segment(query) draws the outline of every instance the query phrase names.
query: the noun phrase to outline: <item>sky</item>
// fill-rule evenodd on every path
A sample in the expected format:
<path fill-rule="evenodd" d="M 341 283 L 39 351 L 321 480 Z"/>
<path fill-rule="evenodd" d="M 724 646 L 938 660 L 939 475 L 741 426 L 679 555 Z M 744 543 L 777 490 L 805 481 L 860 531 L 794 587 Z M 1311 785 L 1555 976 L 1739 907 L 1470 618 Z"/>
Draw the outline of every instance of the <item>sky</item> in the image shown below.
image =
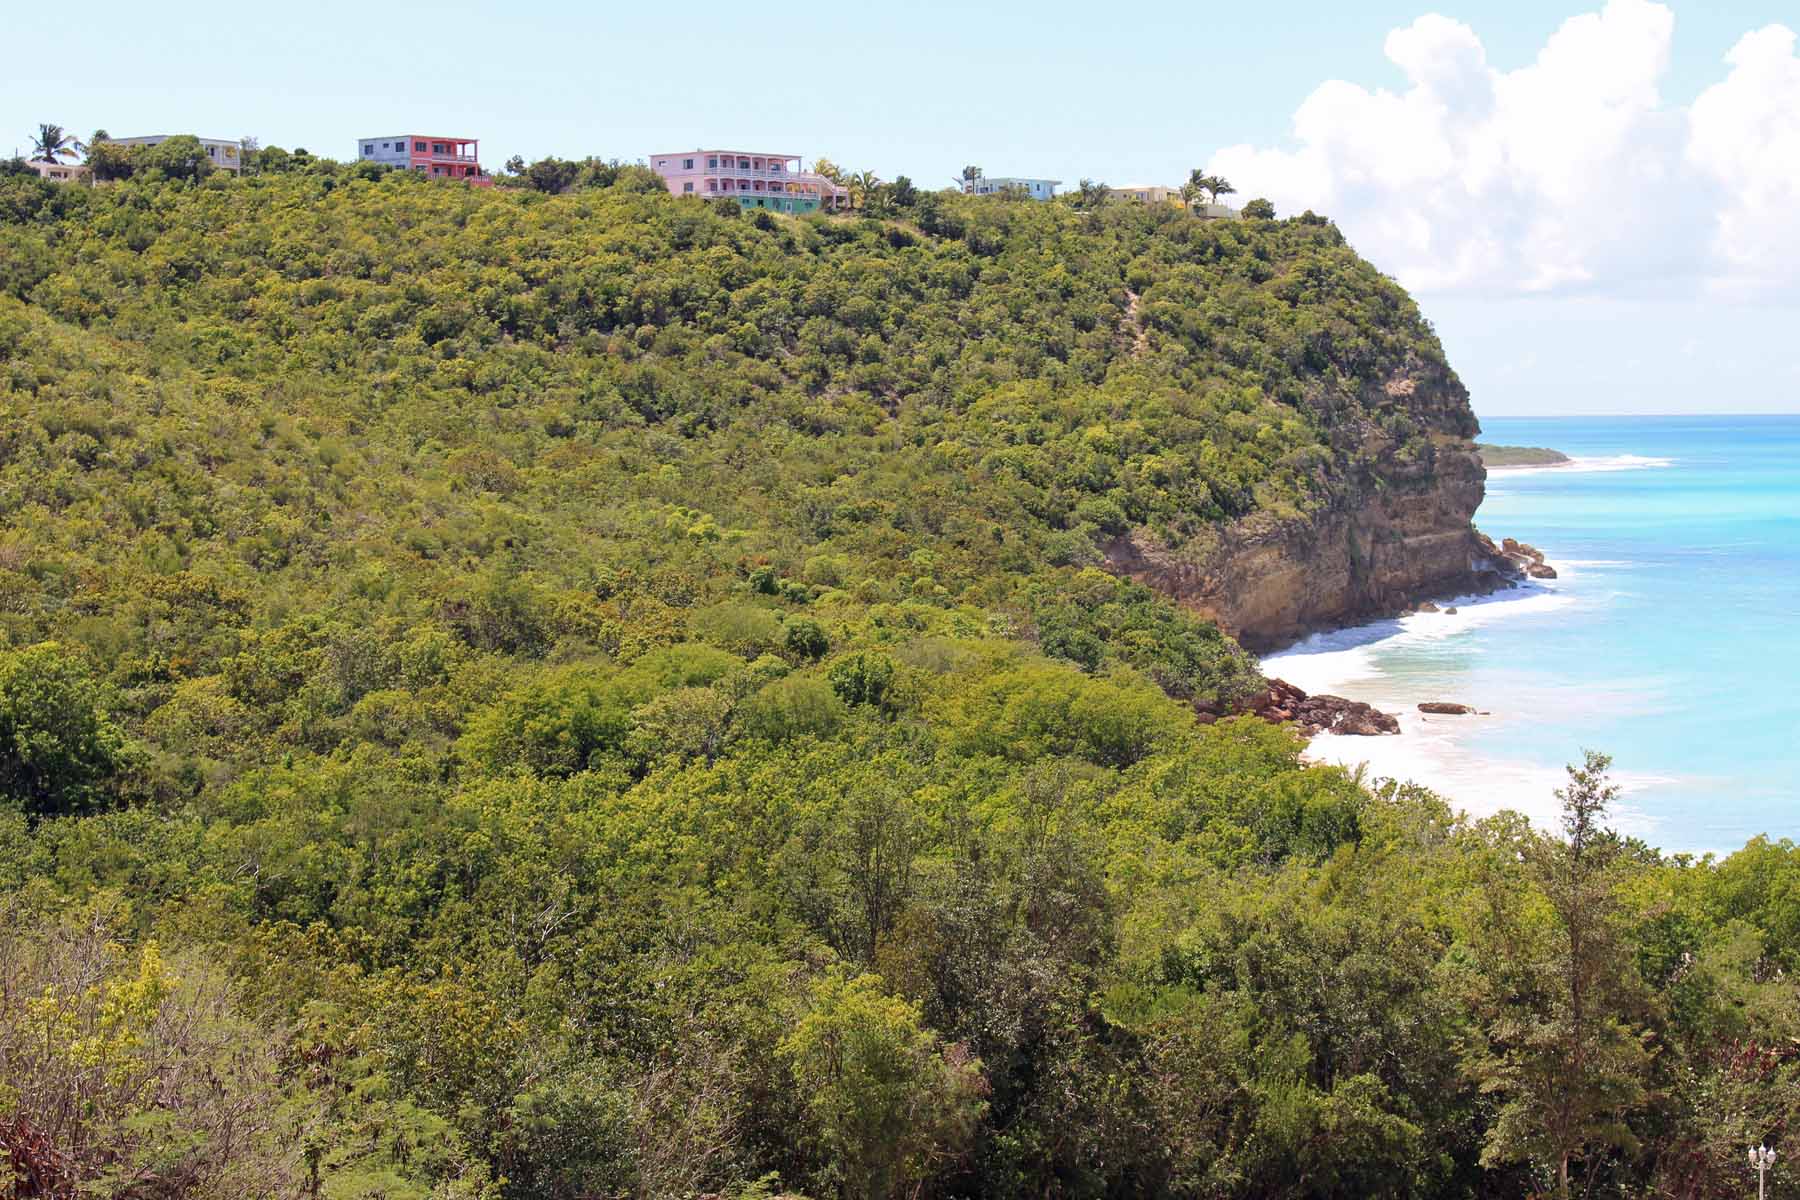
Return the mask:
<path fill-rule="evenodd" d="M 14 53 L 0 79 L 0 151 L 25 146 L 38 121 L 115 134 L 190 132 L 352 157 L 360 137 L 407 132 L 478 137 L 490 167 L 514 155 L 627 158 L 702 146 L 784 151 L 937 187 L 970 163 L 994 173 L 1171 185 L 1204 166 L 1288 212 L 1310 207 L 1334 218 L 1359 250 L 1414 291 L 1483 414 L 1800 411 L 1800 0 L 1586 0 L 1435 3 L 1431 0 L 1302 0 L 1198 6 L 1036 2 L 879 4 L 616 3 L 545 0 L 513 5 L 322 0 L 303 5 L 89 0 L 76 23 L 59 6 L 11 6 L 3 23 Z"/>

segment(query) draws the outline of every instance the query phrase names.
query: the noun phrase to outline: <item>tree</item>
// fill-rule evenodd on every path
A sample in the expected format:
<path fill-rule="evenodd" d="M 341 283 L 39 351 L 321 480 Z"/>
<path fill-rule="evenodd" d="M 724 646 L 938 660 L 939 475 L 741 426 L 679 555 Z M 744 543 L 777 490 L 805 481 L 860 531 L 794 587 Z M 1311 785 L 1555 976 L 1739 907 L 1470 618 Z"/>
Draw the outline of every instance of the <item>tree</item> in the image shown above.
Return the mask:
<path fill-rule="evenodd" d="M 566 191 L 574 184 L 582 169 L 581 163 L 548 157 L 530 164 L 523 173 L 526 181 L 533 190 L 549 194 L 558 194 Z"/>
<path fill-rule="evenodd" d="M 865 208 L 881 183 L 879 176 L 872 171 L 865 170 L 854 175 L 848 181 L 853 208 Z"/>
<path fill-rule="evenodd" d="M 845 175 L 842 169 L 831 160 L 822 157 L 815 160 L 812 172 L 842 186 L 845 181 Z"/>
<path fill-rule="evenodd" d="M 1623 929 L 1618 891 L 1623 842 L 1603 821 L 1619 790 L 1608 779 L 1609 758 L 1590 750 L 1581 767 L 1569 767 L 1570 784 L 1561 790 L 1563 839 L 1525 829 L 1501 844 L 1500 863 L 1523 863 L 1523 880 L 1501 866 L 1483 882 L 1488 911 L 1483 938 L 1486 962 L 1476 996 L 1486 1033 L 1469 1064 L 1482 1091 L 1501 1098 L 1501 1108 L 1488 1130 L 1481 1159 L 1484 1166 L 1519 1161 L 1537 1164 L 1552 1176 L 1557 1194 L 1567 1200 L 1575 1167 L 1584 1168 L 1593 1187 L 1596 1151 L 1631 1149 L 1636 1144 L 1625 1115 L 1642 1100 L 1649 1054 L 1635 1016 L 1644 1004 L 1632 949 Z"/>
<path fill-rule="evenodd" d="M 957 181 L 958 186 L 967 191 L 974 184 L 984 177 L 983 170 L 979 165 L 968 165 L 963 168 Z"/>
<path fill-rule="evenodd" d="M 834 970 L 814 984 L 809 1009 L 778 1048 L 809 1119 L 811 1137 L 822 1159 L 820 1181 L 851 1200 L 874 1200 L 915 1195 L 934 1173 L 961 1156 L 986 1105 L 981 1064 L 958 1045 L 945 1046 L 923 1025 L 917 1006 L 882 991 L 880 978 L 869 974 L 848 978 Z"/>
<path fill-rule="evenodd" d="M 124 736 L 107 713 L 102 689 L 84 666 L 55 643 L 48 642 L 0 654 L 0 801 L 17 806 L 29 816 L 53 816 L 80 812 L 95 806 L 126 759 Z"/>
<path fill-rule="evenodd" d="M 131 156 L 134 164 L 134 173 L 157 172 L 164 178 L 197 182 L 213 172 L 214 167 L 210 157 L 196 136 L 179 135 L 168 138 L 158 144 L 133 147 Z"/>
<path fill-rule="evenodd" d="M 1104 206 L 1110 200 L 1110 190 L 1105 183 L 1084 178 L 1080 181 L 1074 194 L 1076 208 L 1091 212 Z"/>
<path fill-rule="evenodd" d="M 1247 219 L 1254 219 L 1273 220 L 1276 216 L 1276 210 L 1272 202 L 1264 198 L 1256 198 L 1247 202 L 1241 211 L 1241 215 Z"/>
<path fill-rule="evenodd" d="M 135 170 L 135 148 L 108 141 L 89 145 L 87 164 L 91 178 L 97 181 L 114 181 L 130 178 Z"/>
<path fill-rule="evenodd" d="M 526 169 L 526 164 L 522 156 L 515 154 L 506 161 L 504 168 L 507 173 L 514 175 L 523 175 Z"/>
<path fill-rule="evenodd" d="M 1191 208 L 1204 197 L 1204 203 L 1216 203 L 1220 195 L 1234 194 L 1236 190 L 1225 178 L 1216 175 L 1208 174 L 1201 168 L 1196 168 L 1191 171 L 1188 183 L 1183 186 L 1181 195 Z"/>
<path fill-rule="evenodd" d="M 79 157 L 83 149 L 82 144 L 59 125 L 51 124 L 40 124 L 33 140 L 33 161 L 52 162 Z"/>
<path fill-rule="evenodd" d="M 918 196 L 917 188 L 906 175 L 898 175 L 890 185 L 890 198 L 895 207 L 910 208 L 917 202 Z"/>

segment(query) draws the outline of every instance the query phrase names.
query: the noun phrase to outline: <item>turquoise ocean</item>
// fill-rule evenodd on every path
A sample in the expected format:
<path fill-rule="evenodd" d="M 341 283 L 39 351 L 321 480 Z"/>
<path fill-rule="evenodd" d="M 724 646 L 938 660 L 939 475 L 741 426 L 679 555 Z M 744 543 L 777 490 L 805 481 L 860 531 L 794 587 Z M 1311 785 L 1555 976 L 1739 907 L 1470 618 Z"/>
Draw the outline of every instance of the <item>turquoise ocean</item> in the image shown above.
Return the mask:
<path fill-rule="evenodd" d="M 1624 792 L 1613 823 L 1668 851 L 1729 852 L 1760 833 L 1777 838 L 1800 836 L 1800 416 L 1483 419 L 1482 441 L 1557 448 L 1576 460 L 1570 467 L 1492 471 L 1476 524 L 1496 539 L 1512 536 L 1544 551 L 1560 578 L 1457 604 L 1456 614 L 1422 614 L 1317 636 L 1265 660 L 1265 670 L 1306 688 L 1368 701 L 1402 716 L 1403 733 L 1381 738 L 1322 737 L 1312 743 L 1318 757 L 1426 784 L 1472 815 L 1513 807 L 1541 821 L 1553 815 L 1565 765 L 1590 747 L 1610 754 Z M 1426 699 L 1472 703 L 1488 715 L 1426 718 L 1415 707 Z"/>

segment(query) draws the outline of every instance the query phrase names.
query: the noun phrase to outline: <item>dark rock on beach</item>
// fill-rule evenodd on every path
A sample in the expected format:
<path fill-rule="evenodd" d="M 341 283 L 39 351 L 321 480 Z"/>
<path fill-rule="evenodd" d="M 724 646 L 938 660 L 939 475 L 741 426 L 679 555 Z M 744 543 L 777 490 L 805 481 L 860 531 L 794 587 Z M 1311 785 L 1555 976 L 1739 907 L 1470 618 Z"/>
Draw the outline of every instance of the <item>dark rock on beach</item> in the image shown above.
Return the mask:
<path fill-rule="evenodd" d="M 1471 705 L 1449 702 L 1433 701 L 1431 702 L 1422 702 L 1417 705 L 1419 712 L 1437 715 L 1470 715 L 1475 714 L 1477 710 Z"/>
<path fill-rule="evenodd" d="M 1310 735 L 1325 733 L 1366 736 L 1400 733 L 1398 719 L 1365 703 L 1329 695 L 1309 695 L 1301 689 L 1280 679 L 1271 679 L 1268 691 L 1251 703 L 1250 711 L 1268 720 L 1280 723 L 1293 722 Z"/>

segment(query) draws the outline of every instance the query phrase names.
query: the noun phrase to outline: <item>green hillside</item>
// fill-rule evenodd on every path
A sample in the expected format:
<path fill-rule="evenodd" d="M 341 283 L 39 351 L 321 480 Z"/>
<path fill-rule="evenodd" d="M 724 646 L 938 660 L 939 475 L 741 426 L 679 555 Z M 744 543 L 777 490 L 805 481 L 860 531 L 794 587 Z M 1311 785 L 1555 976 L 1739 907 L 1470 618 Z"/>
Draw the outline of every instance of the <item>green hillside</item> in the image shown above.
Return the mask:
<path fill-rule="evenodd" d="M 1800 1106 L 1797 859 L 1786 842 L 1695 865 L 1597 831 L 1570 849 L 1505 816 L 1471 824 L 1434 797 L 1302 763 L 1297 735 L 1235 712 L 1264 687 L 1252 661 L 1211 624 L 1100 568 L 1105 540 L 1131 531 L 1177 560 L 1202 558 L 1220 534 L 1304 522 L 1349 495 L 1420 476 L 1476 423 L 1415 304 L 1317 218 L 1206 223 L 1170 206 L 1101 209 L 886 191 L 857 217 L 748 218 L 670 199 L 629 170 L 564 195 L 443 187 L 405 175 L 298 162 L 248 179 L 68 187 L 0 178 L 0 1065 L 0 1164 L 100 1195 L 408 1197 L 1524 1196 L 1551 1186 L 1562 1163 L 1588 1194 L 1722 1195 L 1741 1186 L 1744 1139 L 1784 1136 Z"/>

